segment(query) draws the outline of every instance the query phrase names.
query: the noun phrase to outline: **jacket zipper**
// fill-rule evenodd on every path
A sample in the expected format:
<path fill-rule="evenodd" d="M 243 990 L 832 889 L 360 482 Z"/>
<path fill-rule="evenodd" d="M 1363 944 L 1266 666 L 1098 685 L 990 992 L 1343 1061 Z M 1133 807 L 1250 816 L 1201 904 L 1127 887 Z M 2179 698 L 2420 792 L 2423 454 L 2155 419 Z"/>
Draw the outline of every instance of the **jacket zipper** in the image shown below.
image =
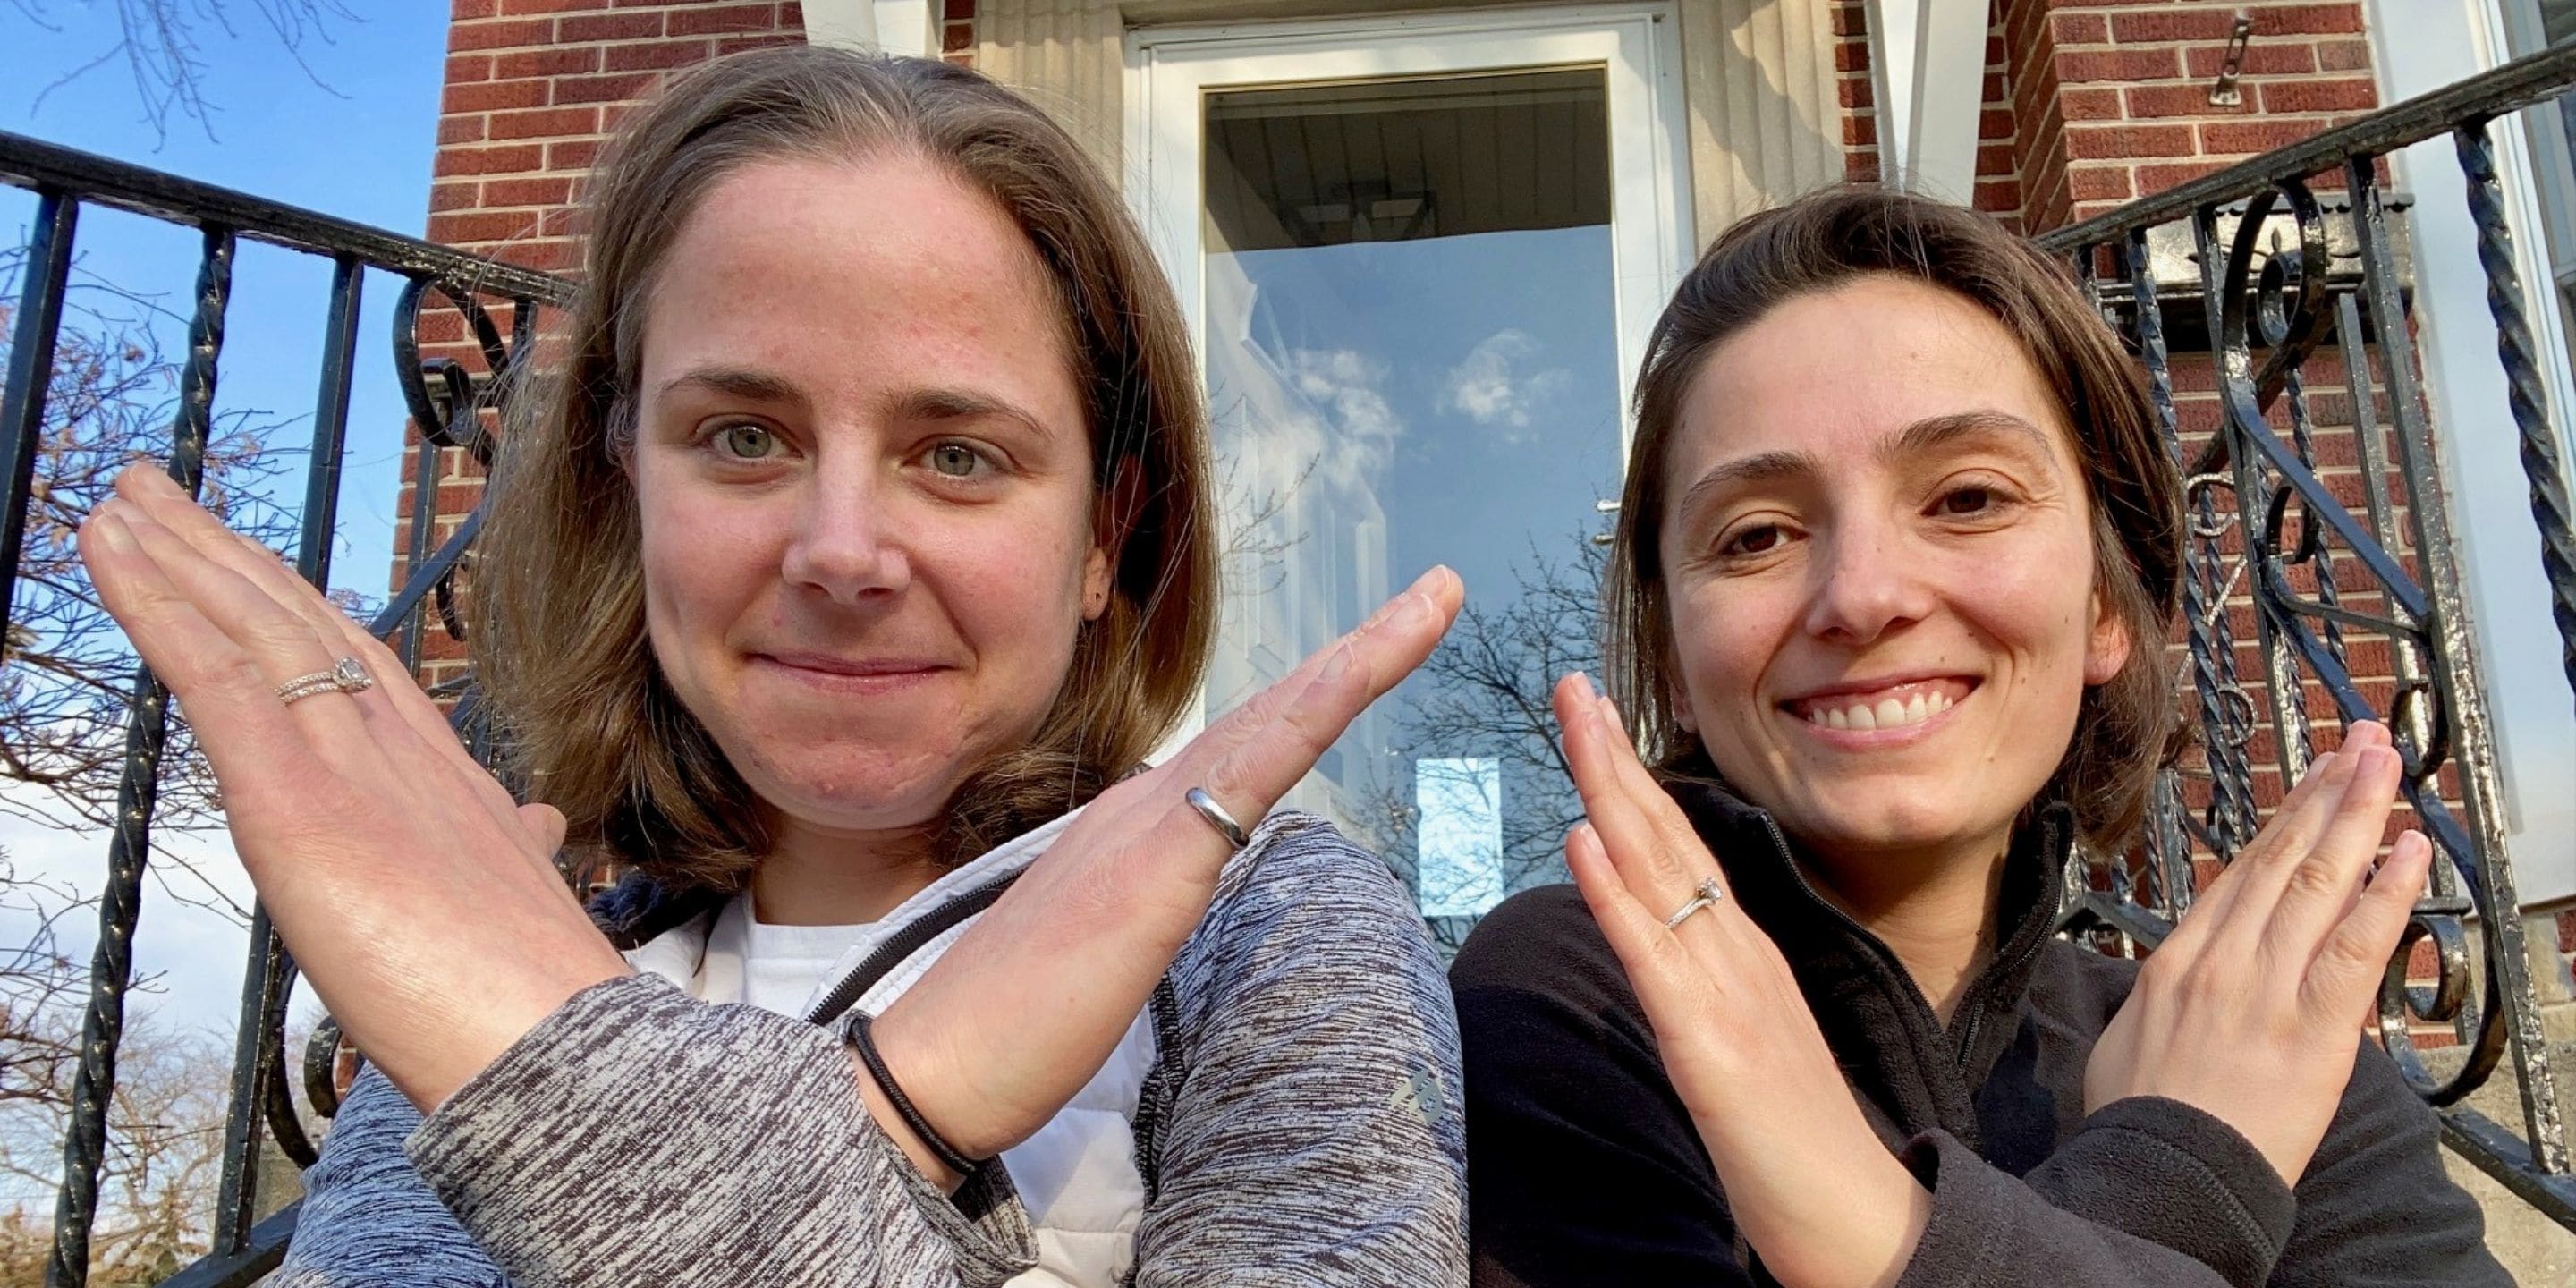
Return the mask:
<path fill-rule="evenodd" d="M 1783 834 L 1768 811 L 1754 811 L 1762 821 L 1778 855 L 1797 884 L 1815 905 L 1826 911 L 1905 985 L 1920 1013 L 1933 1019 L 1935 1029 L 1941 1029 L 1939 1018 L 1900 960 L 1875 936 L 1832 901 L 1824 899 L 1805 876 Z M 1974 982 L 1964 1004 L 1968 1014 L 1959 1042 L 1953 1048 L 1954 1070 L 1963 1073 L 1984 1019 L 1984 997 L 1993 979 L 2016 970 L 2043 946 L 2047 937 L 2042 936 L 2020 951 L 2001 971 L 1992 965 Z"/>
<path fill-rule="evenodd" d="M 964 920 L 990 907 L 1019 878 L 1024 868 L 1003 875 L 954 898 L 907 923 L 882 942 L 850 972 L 837 981 L 831 990 L 804 1018 L 813 1025 L 828 1025 L 842 1016 L 874 983 L 933 939 Z"/>

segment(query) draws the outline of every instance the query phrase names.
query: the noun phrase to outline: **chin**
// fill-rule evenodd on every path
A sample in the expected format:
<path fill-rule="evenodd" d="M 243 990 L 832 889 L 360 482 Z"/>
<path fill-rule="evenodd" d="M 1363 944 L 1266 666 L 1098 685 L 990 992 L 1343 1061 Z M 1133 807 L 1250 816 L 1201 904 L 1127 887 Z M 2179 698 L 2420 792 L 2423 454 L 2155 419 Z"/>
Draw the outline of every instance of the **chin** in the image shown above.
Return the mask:
<path fill-rule="evenodd" d="M 770 807 L 811 824 L 841 830 L 880 830 L 918 826 L 939 816 L 955 789 L 963 760 L 946 749 L 927 751 L 917 738 L 906 748 L 868 742 L 776 743 L 759 747 L 746 757 L 730 754 L 755 794 Z"/>

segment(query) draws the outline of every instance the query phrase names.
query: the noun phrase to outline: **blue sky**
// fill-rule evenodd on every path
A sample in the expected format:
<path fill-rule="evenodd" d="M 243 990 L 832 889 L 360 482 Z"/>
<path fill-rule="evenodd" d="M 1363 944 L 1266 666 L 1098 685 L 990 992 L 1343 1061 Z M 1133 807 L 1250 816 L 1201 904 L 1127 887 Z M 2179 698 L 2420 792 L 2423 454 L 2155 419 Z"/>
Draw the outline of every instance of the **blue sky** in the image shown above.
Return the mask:
<path fill-rule="evenodd" d="M 16 5 L 0 5 L 0 128 L 416 236 L 424 226 L 443 66 L 447 5 L 420 3 L 352 5 L 364 21 L 336 18 L 301 42 L 301 66 L 248 4 L 232 3 L 237 39 L 210 25 L 198 32 L 212 127 L 175 115 L 156 131 L 121 59 L 44 92 L 65 73 L 91 61 L 117 41 L 113 5 L 53 0 L 38 11 L 58 32 L 36 27 Z M 329 277 L 324 261 L 245 241 L 238 251 L 215 410 L 255 410 L 279 424 L 279 444 L 295 447 L 309 435 Z M 335 565 L 335 584 L 382 597 L 389 573 L 404 413 L 391 375 L 389 318 L 399 282 L 371 274 L 366 289 Z M 231 1029 L 247 937 L 221 917 L 186 906 L 158 886 L 148 891 L 136 948 L 144 971 L 161 975 L 158 992 L 137 997 L 137 1006 L 181 1024 Z M 200 246 L 196 232 L 108 210 L 84 209 L 76 245 L 87 276 L 154 297 L 164 309 L 185 314 Z M 49 832 L 0 818 L 0 840 L 24 874 L 41 874 L 94 891 L 104 867 L 105 838 Z M 215 886 L 244 898 L 248 887 L 219 834 L 179 842 Z M 28 193 L 0 187 L 0 235 L 22 244 L 36 204 Z M 184 318 L 163 318 L 154 325 L 165 355 L 184 351 Z M 85 957 L 93 928 L 82 917 L 72 947 Z M 290 505 L 301 489 L 300 468 L 287 485 Z M 172 886 L 185 892 L 194 884 L 174 873 Z"/>

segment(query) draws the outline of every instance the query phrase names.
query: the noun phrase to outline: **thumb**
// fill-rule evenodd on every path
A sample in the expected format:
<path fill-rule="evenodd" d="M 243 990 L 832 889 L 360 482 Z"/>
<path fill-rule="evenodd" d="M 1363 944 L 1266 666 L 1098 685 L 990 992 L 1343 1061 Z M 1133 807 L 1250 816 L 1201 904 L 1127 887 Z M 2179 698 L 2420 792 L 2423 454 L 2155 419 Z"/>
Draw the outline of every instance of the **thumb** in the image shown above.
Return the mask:
<path fill-rule="evenodd" d="M 550 856 L 561 849 L 567 832 L 567 822 L 565 816 L 553 806 L 540 803 L 517 806 L 517 813 L 520 821 L 541 844 L 544 851 Z"/>

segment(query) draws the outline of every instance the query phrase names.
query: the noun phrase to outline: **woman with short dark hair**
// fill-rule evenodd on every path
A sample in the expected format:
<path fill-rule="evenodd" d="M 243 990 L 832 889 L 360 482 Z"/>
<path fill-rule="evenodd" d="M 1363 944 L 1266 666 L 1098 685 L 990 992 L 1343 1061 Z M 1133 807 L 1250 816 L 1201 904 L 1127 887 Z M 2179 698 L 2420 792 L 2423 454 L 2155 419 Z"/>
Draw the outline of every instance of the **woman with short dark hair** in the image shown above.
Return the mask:
<path fill-rule="evenodd" d="M 1636 440 L 1609 576 L 1610 700 L 1571 676 L 1554 701 L 1588 819 L 1566 842 L 1575 883 L 1517 895 L 1479 926 L 1452 968 L 1467 1063 L 1474 1282 L 1485 1285 L 1712 1284 L 1991 1286 L 2475 1284 L 2508 1282 L 2481 1246 L 2479 1211 L 2442 1173 L 2435 1118 L 2359 1030 L 2433 856 L 2423 835 L 2404 831 L 2372 872 L 2402 767 L 2380 725 L 2355 723 L 2145 964 L 2101 957 L 2053 937 L 2057 899 L 2076 847 L 2125 852 L 2176 740 L 2167 660 L 2181 558 L 2180 480 L 2133 364 L 2055 264 L 1983 216 L 1886 191 L 1846 188 L 1746 220 L 1713 244 L 1661 317 L 1638 386 Z"/>

